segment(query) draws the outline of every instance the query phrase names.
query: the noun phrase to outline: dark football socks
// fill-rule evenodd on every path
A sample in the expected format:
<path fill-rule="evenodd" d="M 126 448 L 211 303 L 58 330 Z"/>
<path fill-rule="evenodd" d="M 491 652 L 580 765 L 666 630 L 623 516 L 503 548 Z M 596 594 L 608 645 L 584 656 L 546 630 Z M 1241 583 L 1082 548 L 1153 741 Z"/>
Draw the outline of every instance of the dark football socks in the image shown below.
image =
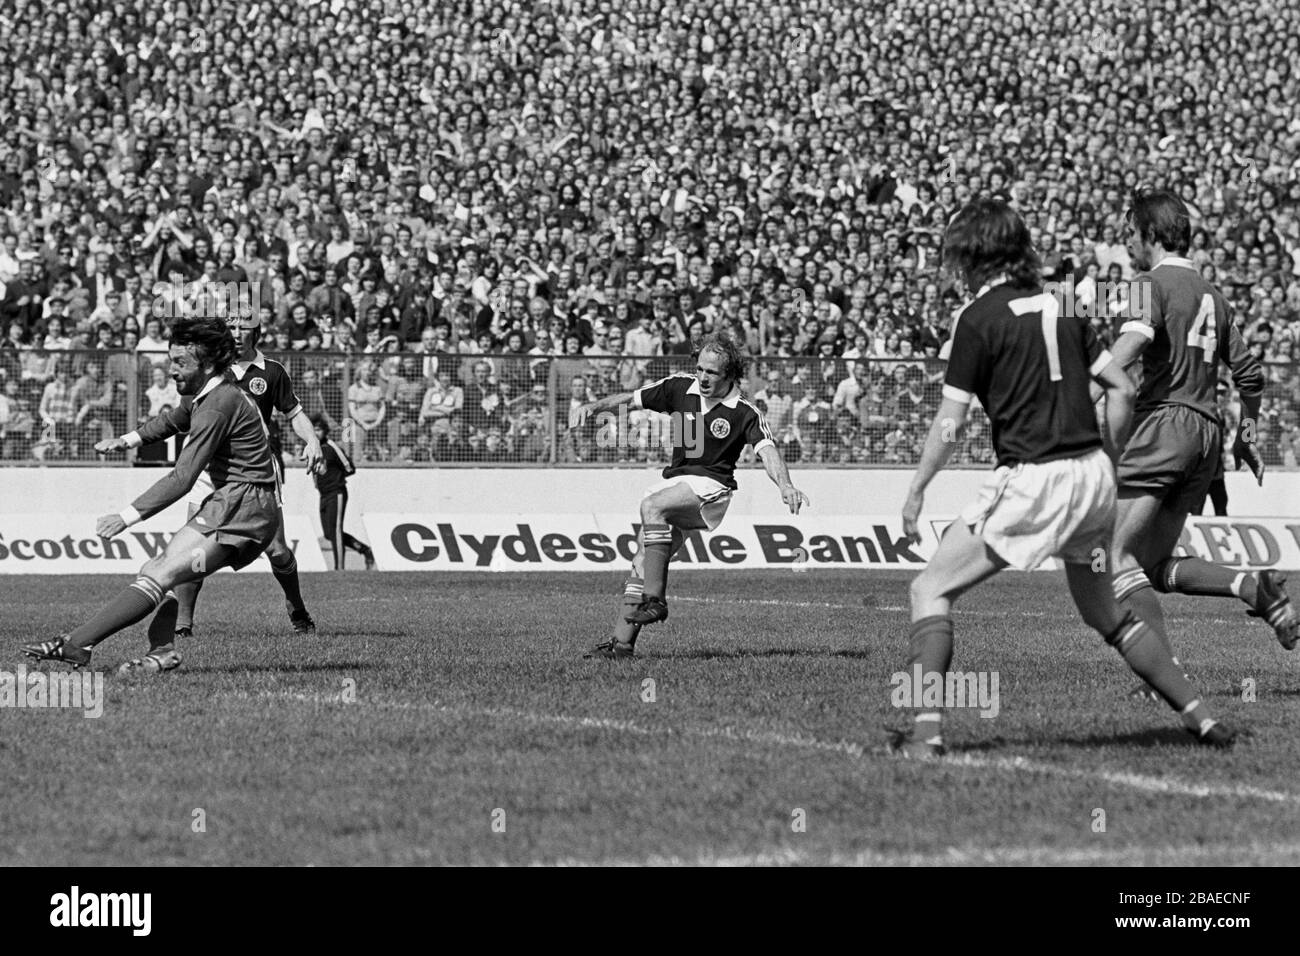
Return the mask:
<path fill-rule="evenodd" d="M 1106 641 L 1117 649 L 1131 669 L 1153 688 L 1176 710 L 1187 727 L 1198 733 L 1203 732 L 1211 718 L 1206 707 L 1199 699 L 1194 688 L 1156 638 L 1151 628 L 1129 610 L 1112 633 L 1105 635 Z"/>
<path fill-rule="evenodd" d="M 150 653 L 173 648 L 178 617 L 178 602 L 173 592 L 167 592 L 149 624 L 148 635 Z"/>
<path fill-rule="evenodd" d="M 950 667 L 953 651 L 953 625 L 950 617 L 946 615 L 933 615 L 913 622 L 909 632 L 911 652 L 907 667 L 909 678 L 919 664 L 923 676 L 934 672 L 944 676 Z M 915 701 L 917 705 L 914 712 L 914 740 L 937 745 L 941 743 L 941 730 L 942 710 L 922 707 Z"/>
<path fill-rule="evenodd" d="M 1140 568 L 1115 574 L 1113 588 L 1116 598 L 1122 609 L 1133 614 L 1148 626 L 1155 637 L 1176 665 L 1178 662 L 1168 639 L 1162 607 L 1149 579 Z"/>
<path fill-rule="evenodd" d="M 192 628 L 197 599 L 204 579 L 200 578 L 195 580 L 176 585 L 173 589 L 177 599 L 177 605 L 178 611 L 176 623 L 176 628 Z"/>
<path fill-rule="evenodd" d="M 647 597 L 664 598 L 666 591 L 666 581 L 668 566 L 673 550 L 673 532 L 668 524 L 647 524 L 642 527 L 644 592 Z"/>
<path fill-rule="evenodd" d="M 641 579 L 634 577 L 629 577 L 625 584 L 624 590 L 613 632 L 613 639 L 619 644 L 634 645 L 642 626 L 625 621 L 626 616 L 636 610 L 642 602 L 644 595 L 644 584 Z"/>
<path fill-rule="evenodd" d="M 163 591 L 157 582 L 147 576 L 142 576 L 121 591 L 87 622 L 74 630 L 66 637 L 66 643 L 80 649 L 90 649 L 109 636 L 144 619 L 158 607 L 163 598 Z"/>
<path fill-rule="evenodd" d="M 1171 557 L 1160 563 L 1156 568 L 1160 589 L 1167 592 L 1204 596 L 1237 597 L 1253 609 L 1257 597 L 1256 578 L 1249 573 L 1232 569 L 1194 557 Z"/>
<path fill-rule="evenodd" d="M 272 566 L 273 574 L 281 588 L 287 601 L 292 605 L 294 612 L 300 614 L 306 611 L 301 594 L 296 560 L 291 554 L 287 563 L 281 567 Z"/>

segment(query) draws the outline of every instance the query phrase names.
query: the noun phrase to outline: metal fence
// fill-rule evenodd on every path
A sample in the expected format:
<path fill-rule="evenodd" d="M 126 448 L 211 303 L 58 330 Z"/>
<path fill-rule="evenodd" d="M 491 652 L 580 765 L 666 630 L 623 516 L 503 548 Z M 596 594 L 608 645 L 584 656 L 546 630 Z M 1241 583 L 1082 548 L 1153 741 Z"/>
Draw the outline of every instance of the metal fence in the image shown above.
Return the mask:
<path fill-rule="evenodd" d="M 350 447 L 358 464 L 377 466 L 656 464 L 667 462 L 673 436 L 668 417 L 629 408 L 590 421 L 579 431 L 567 428 L 573 405 L 636 388 L 670 373 L 694 368 L 688 356 L 654 357 L 292 352 L 267 354 L 286 365 L 305 410 L 329 423 L 333 437 Z M 917 463 L 930 422 L 940 402 L 943 364 L 923 358 L 761 358 L 752 362 L 744 393 L 762 410 L 788 462 L 828 466 L 909 466 Z M 166 352 L 20 350 L 0 353 L 0 456 L 4 464 L 107 464 L 164 463 L 174 459 L 175 445 L 103 456 L 92 449 L 99 438 L 124 433 L 180 399 L 166 375 Z M 1300 365 L 1267 365 L 1269 384 L 1260 425 L 1260 442 L 1269 466 L 1295 468 L 1300 446 Z M 977 410 L 951 463 L 987 467 L 994 461 L 986 416 Z M 286 455 L 300 454 L 301 443 L 282 418 L 276 417 Z M 1230 428 L 1235 426 L 1239 406 L 1229 393 L 1222 406 Z"/>

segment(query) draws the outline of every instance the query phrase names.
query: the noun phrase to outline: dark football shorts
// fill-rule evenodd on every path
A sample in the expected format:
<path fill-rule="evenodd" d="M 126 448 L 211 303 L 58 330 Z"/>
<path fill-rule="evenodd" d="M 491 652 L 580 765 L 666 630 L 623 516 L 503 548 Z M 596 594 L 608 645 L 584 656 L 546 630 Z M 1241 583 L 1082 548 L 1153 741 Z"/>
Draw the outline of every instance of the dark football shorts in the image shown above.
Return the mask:
<path fill-rule="evenodd" d="M 281 508 L 276 486 L 272 484 L 256 484 L 232 482 L 214 490 L 204 501 L 186 525 L 206 536 L 214 536 L 218 543 L 234 547 L 238 553 L 230 566 L 237 570 L 246 566 L 257 558 L 273 540 L 281 522 Z"/>
<path fill-rule="evenodd" d="M 1120 492 L 1135 491 L 1159 494 L 1167 509 L 1193 514 L 1200 514 L 1211 483 L 1217 474 L 1222 475 L 1222 430 L 1218 422 L 1186 406 L 1171 405 L 1157 408 L 1138 423 L 1121 456 L 1117 469 Z"/>

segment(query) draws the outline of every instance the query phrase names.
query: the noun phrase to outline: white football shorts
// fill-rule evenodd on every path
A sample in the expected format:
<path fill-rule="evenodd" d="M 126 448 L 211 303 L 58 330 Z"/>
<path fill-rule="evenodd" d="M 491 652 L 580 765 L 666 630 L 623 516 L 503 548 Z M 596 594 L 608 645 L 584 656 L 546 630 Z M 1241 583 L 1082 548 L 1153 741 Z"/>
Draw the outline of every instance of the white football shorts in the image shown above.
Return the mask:
<path fill-rule="evenodd" d="M 1100 447 L 1081 456 L 1047 462 L 998 467 L 981 489 L 975 502 L 962 511 L 961 520 L 1012 568 L 1031 570 L 1053 556 L 1067 563 L 1091 563 L 1099 556 L 1109 553 L 1116 514 L 1116 486 L 1113 463 Z"/>
<path fill-rule="evenodd" d="M 683 475 L 665 479 L 646 489 L 643 498 L 666 488 L 683 483 L 693 491 L 699 500 L 700 516 L 709 531 L 715 530 L 721 523 L 729 507 L 733 492 L 730 488 L 715 479 L 693 475 Z"/>

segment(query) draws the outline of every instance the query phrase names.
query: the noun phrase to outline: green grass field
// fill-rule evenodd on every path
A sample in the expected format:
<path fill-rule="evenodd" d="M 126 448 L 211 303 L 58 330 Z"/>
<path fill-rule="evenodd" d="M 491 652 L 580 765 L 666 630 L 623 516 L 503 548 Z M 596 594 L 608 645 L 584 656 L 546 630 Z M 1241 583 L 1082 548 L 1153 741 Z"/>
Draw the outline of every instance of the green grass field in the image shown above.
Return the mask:
<path fill-rule="evenodd" d="M 889 703 L 889 679 L 906 658 L 906 575 L 814 572 L 678 572 L 672 577 L 671 620 L 646 631 L 635 662 L 584 662 L 580 652 L 606 634 L 622 579 L 614 574 L 419 575 L 348 572 L 302 579 L 321 632 L 305 640 L 289 633 L 278 590 L 269 575 L 222 576 L 202 593 L 199 635 L 181 647 L 186 665 L 166 677 L 107 678 L 107 701 L 98 721 L 67 711 L 0 709 L 0 864 L 527 864 L 531 863 L 1212 864 L 1300 862 L 1300 748 L 1295 731 L 1300 664 L 1235 602 L 1176 597 L 1165 600 L 1176 644 L 1220 717 L 1253 731 L 1253 738 L 1228 754 L 1199 749 L 1167 709 L 1125 699 L 1133 681 L 1118 656 L 1075 619 L 1058 574 L 1006 575 L 968 597 L 957 613 L 957 668 L 998 672 L 1001 712 L 991 720 L 966 710 L 949 716 L 945 734 L 955 753 L 941 762 L 915 765 L 882 755 L 883 727 L 905 721 Z M 6 578 L 0 669 L 15 670 L 19 642 L 66 632 L 125 583 L 106 577 Z M 102 644 L 94 663 L 107 669 L 144 649 L 142 627 Z M 1244 678 L 1255 680 L 1257 701 L 1242 701 Z"/>

